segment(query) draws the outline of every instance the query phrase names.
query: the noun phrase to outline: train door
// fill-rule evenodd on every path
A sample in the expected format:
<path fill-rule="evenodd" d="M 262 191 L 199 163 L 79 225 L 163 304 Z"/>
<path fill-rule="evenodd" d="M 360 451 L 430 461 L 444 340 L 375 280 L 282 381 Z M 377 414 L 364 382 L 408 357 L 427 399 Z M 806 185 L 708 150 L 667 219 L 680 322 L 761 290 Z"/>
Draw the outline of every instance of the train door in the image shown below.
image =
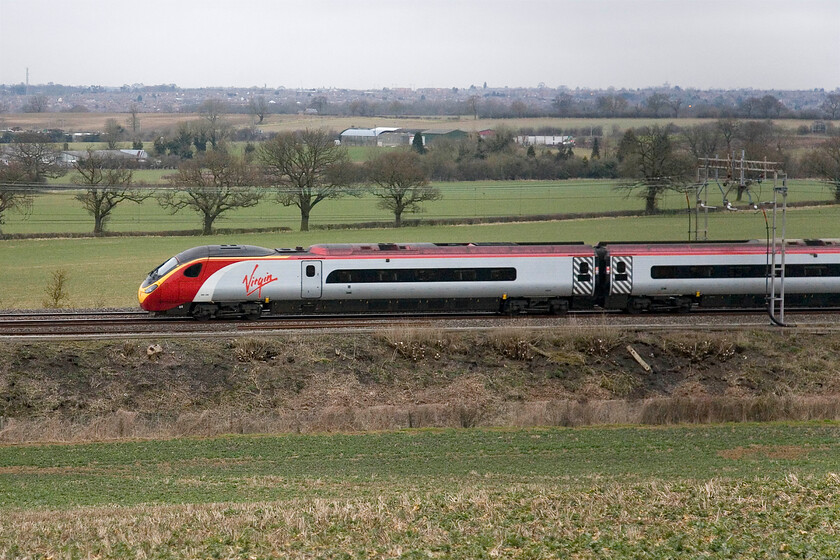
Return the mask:
<path fill-rule="evenodd" d="M 586 257 L 573 257 L 573 296 L 593 296 L 595 291 L 595 256 L 588 256 Z"/>
<path fill-rule="evenodd" d="M 314 261 L 306 260 L 301 262 L 301 296 L 305 299 L 313 299 L 320 298 L 322 294 L 322 265 L 321 261 Z"/>
<path fill-rule="evenodd" d="M 610 295 L 631 295 L 633 282 L 632 267 L 633 256 L 612 256 L 610 259 L 611 263 L 610 272 Z"/>

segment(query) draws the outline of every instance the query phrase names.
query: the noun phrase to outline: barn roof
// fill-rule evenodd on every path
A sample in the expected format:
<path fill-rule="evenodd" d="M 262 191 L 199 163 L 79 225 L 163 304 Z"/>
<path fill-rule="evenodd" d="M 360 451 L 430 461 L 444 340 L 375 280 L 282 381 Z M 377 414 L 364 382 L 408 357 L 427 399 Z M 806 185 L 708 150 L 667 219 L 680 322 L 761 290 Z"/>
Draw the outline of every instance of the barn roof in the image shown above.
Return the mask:
<path fill-rule="evenodd" d="M 374 137 L 378 136 L 384 132 L 393 132 L 400 129 L 397 127 L 378 127 L 374 128 L 350 128 L 345 130 L 340 133 L 340 136 L 345 137 Z"/>

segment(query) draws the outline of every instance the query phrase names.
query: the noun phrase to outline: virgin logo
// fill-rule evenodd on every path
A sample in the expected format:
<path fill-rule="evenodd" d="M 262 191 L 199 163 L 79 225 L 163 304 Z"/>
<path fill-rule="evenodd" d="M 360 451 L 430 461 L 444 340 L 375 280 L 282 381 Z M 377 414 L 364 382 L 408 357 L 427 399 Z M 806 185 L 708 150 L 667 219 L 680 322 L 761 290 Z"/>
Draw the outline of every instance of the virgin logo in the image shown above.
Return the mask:
<path fill-rule="evenodd" d="M 256 292 L 261 299 L 261 289 L 266 285 L 279 280 L 268 272 L 260 276 L 257 275 L 257 270 L 259 265 L 255 265 L 253 270 L 249 276 L 245 276 L 243 280 L 246 290 L 246 295 L 251 295 Z"/>

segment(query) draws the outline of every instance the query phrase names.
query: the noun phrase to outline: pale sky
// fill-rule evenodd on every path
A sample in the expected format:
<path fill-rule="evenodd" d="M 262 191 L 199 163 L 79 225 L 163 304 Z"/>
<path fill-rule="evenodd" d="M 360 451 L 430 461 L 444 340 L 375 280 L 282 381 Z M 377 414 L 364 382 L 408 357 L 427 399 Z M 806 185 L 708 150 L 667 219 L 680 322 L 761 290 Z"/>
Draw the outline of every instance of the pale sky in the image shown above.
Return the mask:
<path fill-rule="evenodd" d="M 638 88 L 668 84 L 685 88 L 834 89 L 840 87 L 840 0 L 144 0 L 0 0 L 0 84 L 23 83 L 29 67 L 29 84 L 103 85 L 174 83 L 182 87 L 332 87 L 356 89 L 488 86 L 535 87 L 542 83 L 549 87 Z"/>

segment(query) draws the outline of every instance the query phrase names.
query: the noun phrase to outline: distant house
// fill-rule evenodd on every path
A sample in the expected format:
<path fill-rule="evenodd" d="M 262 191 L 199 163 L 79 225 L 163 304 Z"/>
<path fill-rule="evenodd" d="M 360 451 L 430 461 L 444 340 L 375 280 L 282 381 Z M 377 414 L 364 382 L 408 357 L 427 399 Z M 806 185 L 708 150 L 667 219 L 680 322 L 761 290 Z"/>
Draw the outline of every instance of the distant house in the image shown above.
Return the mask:
<path fill-rule="evenodd" d="M 378 127 L 369 129 L 357 128 L 352 128 L 344 130 L 339 134 L 341 145 L 350 146 L 378 146 L 379 138 L 381 134 L 388 132 L 393 132 L 399 130 L 397 127 Z"/>
<path fill-rule="evenodd" d="M 382 133 L 379 138 L 378 145 L 388 147 L 409 146 L 412 144 L 415 136 L 419 131 L 422 135 L 422 129 L 408 129 L 402 128 L 394 131 L 386 132 Z"/>
<path fill-rule="evenodd" d="M 340 144 L 347 146 L 375 146 L 379 147 L 390 146 L 407 146 L 412 144 L 415 134 L 420 131 L 424 146 L 442 138 L 460 139 L 467 137 L 467 133 L 463 131 L 454 129 L 406 129 L 391 127 L 378 127 L 370 129 L 359 129 L 355 128 L 347 129 L 340 134 Z"/>

